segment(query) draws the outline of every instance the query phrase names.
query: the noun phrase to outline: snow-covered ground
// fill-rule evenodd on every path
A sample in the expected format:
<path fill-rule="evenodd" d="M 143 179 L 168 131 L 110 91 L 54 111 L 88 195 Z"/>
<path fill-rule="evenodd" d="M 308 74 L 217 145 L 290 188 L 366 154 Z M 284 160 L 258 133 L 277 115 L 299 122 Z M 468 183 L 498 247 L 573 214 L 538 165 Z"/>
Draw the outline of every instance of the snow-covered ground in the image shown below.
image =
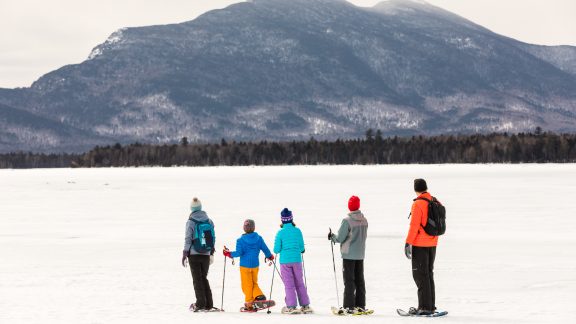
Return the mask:
<path fill-rule="evenodd" d="M 576 164 L 561 165 L 441 165 L 366 166 L 173 168 L 25 170 L 0 170 L 0 323 L 202 323 L 261 323 L 272 320 L 276 323 L 416 323 L 435 321 L 453 323 L 576 323 Z M 198 196 L 216 224 L 218 246 L 234 246 L 235 239 L 241 234 L 243 218 L 256 219 L 257 229 L 271 247 L 279 222 L 279 212 L 284 206 L 292 209 L 298 226 L 302 228 L 306 242 L 305 266 L 314 315 L 281 315 L 277 306 L 272 313 L 240 314 L 238 310 L 242 303 L 238 266 L 227 265 L 224 301 L 225 313 L 189 313 L 187 307 L 194 299 L 190 270 L 180 265 L 184 229 L 192 196 Z M 443 319 L 400 318 L 394 308 L 416 305 L 416 289 L 412 279 L 410 262 L 402 255 L 409 208 L 413 198 L 412 181 L 416 176 L 427 179 L 431 192 L 447 205 L 448 231 L 438 247 L 436 265 L 437 306 L 451 313 Z M 328 227 L 336 228 L 347 211 L 347 199 L 352 194 L 358 195 L 370 224 L 367 257 L 365 261 L 368 306 L 377 310 L 373 316 L 341 318 L 330 314 L 330 306 L 337 305 L 330 247 L 326 237 Z M 215 303 L 220 306 L 222 287 L 223 257 L 219 252 L 210 274 Z M 265 293 L 269 294 L 272 269 L 261 265 L 260 283 Z M 272 297 L 281 303 L 284 297 L 282 282 L 276 279 Z M 339 288 L 344 287 L 338 272 Z"/>

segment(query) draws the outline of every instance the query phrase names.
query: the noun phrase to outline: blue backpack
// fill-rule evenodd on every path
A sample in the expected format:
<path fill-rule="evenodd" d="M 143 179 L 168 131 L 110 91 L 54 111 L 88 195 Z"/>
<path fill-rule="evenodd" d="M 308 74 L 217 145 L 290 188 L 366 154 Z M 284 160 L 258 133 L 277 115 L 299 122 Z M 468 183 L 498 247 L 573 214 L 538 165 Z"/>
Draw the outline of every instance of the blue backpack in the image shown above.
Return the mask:
<path fill-rule="evenodd" d="M 215 234 L 213 225 L 208 221 L 199 221 L 192 219 L 195 224 L 195 228 L 193 242 L 194 249 L 199 253 L 203 253 L 210 252 L 214 250 L 215 242 Z"/>

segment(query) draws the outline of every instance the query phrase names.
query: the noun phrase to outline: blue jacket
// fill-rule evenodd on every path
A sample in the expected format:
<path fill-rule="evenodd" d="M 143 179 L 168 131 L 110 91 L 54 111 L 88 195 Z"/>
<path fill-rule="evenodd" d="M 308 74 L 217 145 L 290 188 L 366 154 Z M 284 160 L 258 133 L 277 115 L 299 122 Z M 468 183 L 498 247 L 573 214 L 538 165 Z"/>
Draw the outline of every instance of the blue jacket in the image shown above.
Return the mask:
<path fill-rule="evenodd" d="M 262 237 L 255 232 L 247 234 L 244 234 L 237 240 L 236 245 L 236 251 L 231 252 L 231 257 L 240 257 L 240 267 L 253 268 L 259 267 L 259 257 L 260 251 L 264 252 L 265 256 L 269 258 L 272 254 L 266 245 Z"/>
<path fill-rule="evenodd" d="M 280 264 L 293 263 L 297 263 L 302 262 L 302 254 L 304 251 L 304 242 L 302 233 L 300 229 L 296 227 L 291 223 L 283 224 L 282 230 L 279 230 L 275 238 L 274 253 L 280 254 Z"/>

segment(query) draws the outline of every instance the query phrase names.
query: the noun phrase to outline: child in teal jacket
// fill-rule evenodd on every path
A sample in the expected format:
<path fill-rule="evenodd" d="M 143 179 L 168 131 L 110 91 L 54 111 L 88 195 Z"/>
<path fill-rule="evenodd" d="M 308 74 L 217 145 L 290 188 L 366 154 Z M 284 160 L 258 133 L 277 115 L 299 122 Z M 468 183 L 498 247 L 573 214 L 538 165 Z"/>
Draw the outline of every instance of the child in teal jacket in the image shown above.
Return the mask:
<path fill-rule="evenodd" d="M 294 225 L 293 220 L 292 212 L 285 207 L 281 212 L 282 229 L 278 231 L 275 239 L 274 250 L 275 254 L 280 254 L 280 266 L 282 278 L 285 288 L 286 299 L 285 297 L 286 306 L 282 310 L 283 313 L 311 313 L 312 309 L 309 307 L 310 301 L 303 278 L 303 263 L 302 255 L 305 251 L 303 236 L 301 230 Z M 302 308 L 297 310 L 297 300 Z"/>

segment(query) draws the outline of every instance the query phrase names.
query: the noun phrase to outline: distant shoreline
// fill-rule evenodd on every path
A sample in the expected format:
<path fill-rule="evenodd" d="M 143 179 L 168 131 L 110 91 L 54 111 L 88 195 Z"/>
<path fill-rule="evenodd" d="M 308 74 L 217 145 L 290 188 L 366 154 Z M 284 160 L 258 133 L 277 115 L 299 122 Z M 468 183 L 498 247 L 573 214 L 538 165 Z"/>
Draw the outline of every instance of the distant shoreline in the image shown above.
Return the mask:
<path fill-rule="evenodd" d="M 189 143 L 185 136 L 178 144 L 144 144 L 136 143 L 128 145 L 97 146 L 88 152 L 79 154 L 57 153 L 52 154 L 25 152 L 0 154 L 0 169 L 57 168 L 77 167 L 82 168 L 116 167 L 173 166 L 260 166 L 283 165 L 362 165 L 389 164 L 504 163 L 576 163 L 576 134 L 558 134 L 537 130 L 533 133 L 524 133 L 514 134 L 502 133 L 463 135 L 415 136 L 405 137 L 382 137 L 380 131 L 368 130 L 364 139 L 356 139 L 329 141 L 319 141 L 313 138 L 306 141 L 291 141 L 229 142 L 223 139 L 219 143 L 197 144 Z"/>

